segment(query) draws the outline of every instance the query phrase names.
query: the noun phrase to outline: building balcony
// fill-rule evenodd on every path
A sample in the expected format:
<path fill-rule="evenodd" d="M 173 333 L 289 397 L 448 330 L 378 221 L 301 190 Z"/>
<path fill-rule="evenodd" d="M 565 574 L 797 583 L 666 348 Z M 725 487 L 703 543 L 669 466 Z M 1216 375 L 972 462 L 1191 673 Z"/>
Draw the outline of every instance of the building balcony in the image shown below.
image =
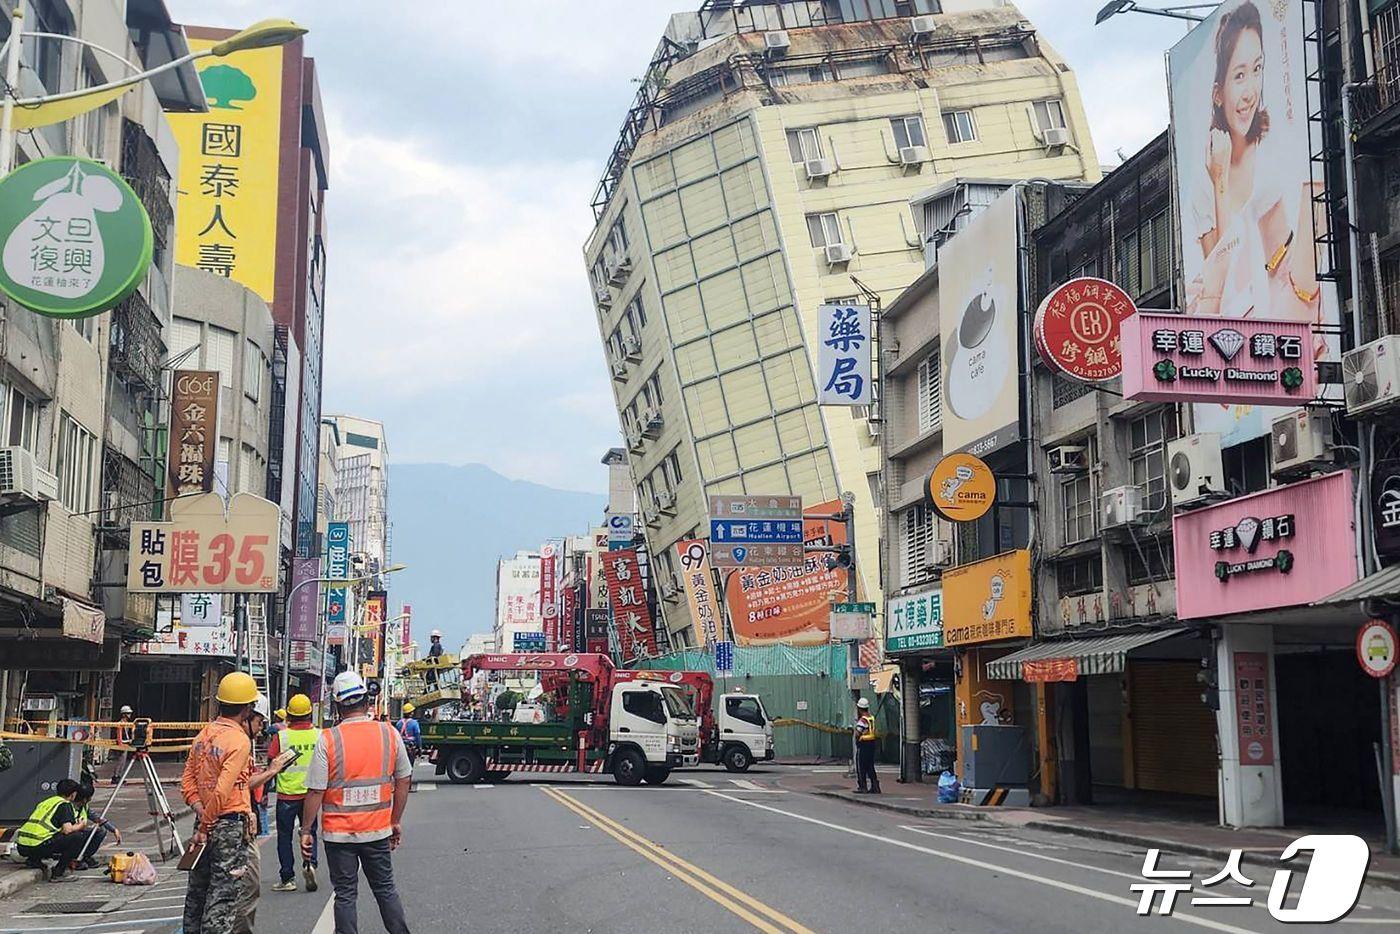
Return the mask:
<path fill-rule="evenodd" d="M 1352 119 L 1357 147 L 1363 149 L 1387 149 L 1400 135 L 1400 60 L 1379 65 L 1372 77 L 1354 89 L 1352 99 Z"/>
<path fill-rule="evenodd" d="M 153 393 L 159 388 L 161 358 L 164 352 L 160 320 L 139 292 L 134 292 L 112 309 L 110 335 L 110 367 L 116 375 L 134 388 Z"/>

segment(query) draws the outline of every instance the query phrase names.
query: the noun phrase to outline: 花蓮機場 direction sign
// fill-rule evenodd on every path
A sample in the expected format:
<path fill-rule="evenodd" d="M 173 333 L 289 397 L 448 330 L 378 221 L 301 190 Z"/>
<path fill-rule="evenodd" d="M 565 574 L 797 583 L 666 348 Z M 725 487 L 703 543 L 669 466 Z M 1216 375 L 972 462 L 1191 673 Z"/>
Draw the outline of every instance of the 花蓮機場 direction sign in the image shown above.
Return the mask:
<path fill-rule="evenodd" d="M 775 496 L 754 495 L 750 496 L 714 495 L 709 498 L 710 532 L 710 562 L 715 567 L 798 567 L 804 563 L 804 528 L 801 498 L 787 495 Z"/>
<path fill-rule="evenodd" d="M 152 260 L 153 238 L 149 216 L 132 189 L 121 177 L 101 163 L 70 157 L 52 157 L 29 162 L 0 180 L 0 291 L 28 309 L 49 317 L 80 318 L 106 311 L 128 296 L 143 279 Z"/>

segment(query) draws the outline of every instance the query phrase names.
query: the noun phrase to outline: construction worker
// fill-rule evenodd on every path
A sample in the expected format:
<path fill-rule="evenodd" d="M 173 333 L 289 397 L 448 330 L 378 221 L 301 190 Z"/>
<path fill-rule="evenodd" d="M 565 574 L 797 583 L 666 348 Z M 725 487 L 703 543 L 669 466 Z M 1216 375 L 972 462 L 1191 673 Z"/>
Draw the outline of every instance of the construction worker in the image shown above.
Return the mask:
<path fill-rule="evenodd" d="M 203 845 L 206 849 L 190 873 L 184 907 L 183 934 L 231 934 L 237 923 L 245 876 L 249 873 L 248 846 L 255 834 L 249 782 L 253 776 L 252 743 L 258 688 L 250 674 L 234 671 L 221 679 L 217 693 L 218 717 L 196 736 L 187 759 L 180 784 L 185 802 L 195 811 L 196 823 L 190 846 Z"/>
<path fill-rule="evenodd" d="M 271 728 L 274 733 L 279 732 L 286 728 L 288 713 L 287 708 L 278 708 L 273 714 Z"/>
<path fill-rule="evenodd" d="M 311 725 L 312 703 L 306 694 L 297 694 L 289 700 L 286 708 L 290 723 L 273 738 L 269 747 L 269 755 L 275 757 L 286 751 L 294 752 L 297 758 L 276 777 L 276 821 L 280 882 L 272 887 L 274 891 L 296 891 L 293 837 L 296 824 L 301 820 L 306 790 L 306 778 L 313 751 L 322 731 Z M 318 864 L 315 846 L 316 825 L 304 825 L 313 840 L 311 855 L 303 859 L 303 876 L 307 892 L 314 892 L 318 888 L 316 870 Z"/>
<path fill-rule="evenodd" d="M 334 926 L 337 934 L 357 934 L 358 870 L 362 868 L 378 905 L 384 928 L 391 934 L 409 934 L 402 903 L 394 885 L 391 852 L 401 843 L 401 818 L 408 799 L 412 767 L 402 740 L 389 725 L 371 720 L 368 709 L 369 695 L 363 678 L 349 670 L 334 677 L 333 694 L 340 718 L 338 725 L 323 731 L 315 747 L 306 780 L 307 793 L 303 807 L 301 841 L 303 856 L 310 857 L 316 842 L 311 829 L 323 810 L 321 833 L 334 893 Z"/>
<path fill-rule="evenodd" d="M 429 691 L 435 691 L 438 687 L 438 672 L 436 666 L 440 657 L 445 653 L 441 641 L 441 630 L 433 629 L 430 634 L 430 647 L 427 653 L 427 658 L 433 666 L 426 671 L 425 681 Z"/>
<path fill-rule="evenodd" d="M 54 794 L 40 801 L 13 837 L 19 854 L 24 857 L 29 868 L 44 869 L 46 860 L 54 860 L 55 864 L 49 872 L 49 880 L 53 882 L 73 881 L 69 871 L 70 864 L 77 858 L 85 843 L 87 824 L 78 817 L 74 802 L 81 790 L 80 783 L 71 779 L 63 779 L 58 782 Z"/>
<path fill-rule="evenodd" d="M 260 895 L 261 863 L 257 839 L 250 839 L 246 844 L 247 871 L 241 876 L 242 884 L 240 890 L 233 934 L 253 934 L 257 905 Z M 265 786 L 274 780 L 294 758 L 289 754 L 273 758 L 266 769 L 257 772 L 249 777 L 248 784 L 252 807 L 265 813 Z M 257 693 L 250 722 L 250 733 L 254 739 L 265 736 L 270 732 L 269 721 L 270 702 L 265 694 Z"/>
<path fill-rule="evenodd" d="M 857 751 L 857 793 L 881 794 L 881 790 L 875 764 L 878 737 L 876 731 L 875 716 L 871 713 L 869 701 L 863 697 L 857 701 L 857 717 L 854 729 Z"/>
<path fill-rule="evenodd" d="M 122 705 L 119 711 L 119 717 L 116 727 L 113 732 L 113 737 L 116 742 L 124 745 L 129 744 L 133 736 L 133 727 L 128 725 L 133 723 L 134 715 L 133 709 L 128 705 Z M 114 761 L 114 769 L 110 780 L 113 785 L 117 784 L 124 769 L 129 759 L 129 753 L 125 750 L 119 750 L 116 754 Z"/>
<path fill-rule="evenodd" d="M 395 725 L 408 750 L 409 757 L 411 762 L 415 760 L 421 745 L 421 726 L 413 715 L 416 708 L 411 702 L 405 702 L 402 707 L 402 715 Z"/>
<path fill-rule="evenodd" d="M 110 832 L 118 845 L 123 843 L 123 834 L 110 820 L 102 819 L 95 821 L 90 817 L 89 809 L 95 790 L 92 785 L 83 783 L 73 803 L 78 819 L 88 825 L 91 841 L 86 847 L 85 856 L 81 863 L 72 867 L 76 869 L 92 869 L 97 868 L 96 854 Z"/>

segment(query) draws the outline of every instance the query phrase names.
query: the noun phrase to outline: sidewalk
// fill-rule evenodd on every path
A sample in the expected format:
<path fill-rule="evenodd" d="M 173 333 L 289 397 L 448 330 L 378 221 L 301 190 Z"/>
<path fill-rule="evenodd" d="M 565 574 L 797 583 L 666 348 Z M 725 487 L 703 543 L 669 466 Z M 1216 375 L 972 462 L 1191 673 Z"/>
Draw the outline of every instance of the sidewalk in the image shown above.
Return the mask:
<path fill-rule="evenodd" d="M 1232 849 L 1242 849 L 1244 862 L 1277 868 L 1277 857 L 1289 843 L 1308 833 L 1338 832 L 1321 827 L 1255 828 L 1237 830 L 1198 820 L 1174 819 L 1125 807 L 1063 806 L 1043 808 L 986 807 L 938 803 L 935 782 L 899 784 L 881 769 L 882 796 L 854 794 L 851 782 L 839 774 L 798 773 L 785 776 L 778 783 L 788 790 L 833 798 L 920 818 L 983 821 L 1005 827 L 1054 832 L 1131 845 L 1145 850 L 1156 847 L 1164 852 L 1208 857 L 1224 863 Z M 1384 839 L 1366 838 L 1373 852 L 1367 880 L 1400 890 L 1400 857 L 1382 853 Z"/>
<path fill-rule="evenodd" d="M 122 832 L 126 841 L 120 849 L 143 851 L 154 858 L 156 848 L 153 818 L 147 801 L 144 784 L 134 769 L 106 816 Z M 6 898 L 42 880 L 44 874 L 11 859 L 0 859 L 0 899 Z M 179 761 L 157 761 L 156 768 L 166 795 L 178 820 L 191 813 L 180 798 L 178 784 L 183 763 Z M 102 781 L 97 787 L 90 811 L 94 817 L 106 807 L 115 787 L 107 782 L 111 771 L 109 766 L 104 766 L 97 772 Z M 107 856 L 119 849 L 110 833 L 97 859 L 104 864 Z M 182 827 L 182 833 L 188 832 L 188 827 Z"/>

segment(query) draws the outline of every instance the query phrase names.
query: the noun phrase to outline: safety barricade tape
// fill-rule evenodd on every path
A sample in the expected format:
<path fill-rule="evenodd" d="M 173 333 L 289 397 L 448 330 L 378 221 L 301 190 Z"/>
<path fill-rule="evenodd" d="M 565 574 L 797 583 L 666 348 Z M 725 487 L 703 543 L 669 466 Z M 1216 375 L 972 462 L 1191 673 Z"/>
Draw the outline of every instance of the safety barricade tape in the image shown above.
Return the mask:
<path fill-rule="evenodd" d="M 851 732 L 850 728 L 817 723 L 797 718 L 775 718 L 772 722 L 774 727 L 803 726 L 823 732 L 833 734 L 845 734 Z"/>

